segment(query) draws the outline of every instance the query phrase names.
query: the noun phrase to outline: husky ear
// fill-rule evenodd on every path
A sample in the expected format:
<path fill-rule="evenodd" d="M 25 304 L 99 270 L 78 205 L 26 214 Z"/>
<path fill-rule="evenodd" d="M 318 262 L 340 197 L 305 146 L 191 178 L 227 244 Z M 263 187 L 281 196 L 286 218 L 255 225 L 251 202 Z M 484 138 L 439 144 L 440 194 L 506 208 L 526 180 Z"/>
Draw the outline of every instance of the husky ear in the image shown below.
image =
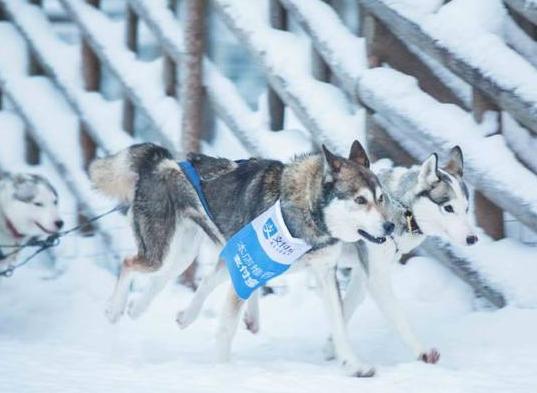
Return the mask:
<path fill-rule="evenodd" d="M 13 179 L 14 193 L 14 197 L 20 201 L 27 202 L 31 201 L 34 197 L 36 192 L 36 188 L 34 183 L 31 177 L 26 175 L 15 175 Z"/>
<path fill-rule="evenodd" d="M 433 153 L 425 160 L 421 166 L 419 176 L 419 181 L 424 188 L 438 181 L 439 180 L 438 173 L 438 157 L 436 153 Z"/>
<path fill-rule="evenodd" d="M 463 169 L 464 163 L 462 150 L 459 146 L 455 146 L 450 150 L 449 157 L 449 161 L 445 164 L 444 170 L 450 174 L 462 177 L 463 175 Z"/>
<path fill-rule="evenodd" d="M 351 147 L 349 156 L 349 160 L 367 168 L 371 167 L 370 166 L 370 162 L 369 159 L 365 150 L 358 140 L 354 140 L 354 141 Z"/>
<path fill-rule="evenodd" d="M 324 160 L 323 159 L 324 165 L 324 174 L 336 174 L 340 171 L 343 164 L 343 160 L 339 157 L 330 152 L 327 147 L 323 143 L 322 147 Z"/>

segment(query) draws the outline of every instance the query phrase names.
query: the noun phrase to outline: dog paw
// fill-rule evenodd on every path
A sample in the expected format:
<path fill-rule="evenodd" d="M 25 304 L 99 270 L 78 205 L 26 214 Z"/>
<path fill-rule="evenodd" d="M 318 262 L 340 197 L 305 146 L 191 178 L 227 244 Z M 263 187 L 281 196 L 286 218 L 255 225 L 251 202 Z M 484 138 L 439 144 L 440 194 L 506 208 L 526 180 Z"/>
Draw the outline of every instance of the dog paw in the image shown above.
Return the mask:
<path fill-rule="evenodd" d="M 334 346 L 332 338 L 328 338 L 324 346 L 323 351 L 324 358 L 326 361 L 330 361 L 335 359 L 336 358 Z"/>
<path fill-rule="evenodd" d="M 145 305 L 138 301 L 133 301 L 129 303 L 129 304 L 127 312 L 128 314 L 131 319 L 137 319 L 143 314 L 146 309 Z"/>
<path fill-rule="evenodd" d="M 247 313 L 244 317 L 244 322 L 247 329 L 248 330 L 253 334 L 257 334 L 259 331 L 259 324 L 257 318 L 250 318 Z"/>
<path fill-rule="evenodd" d="M 107 306 L 105 310 L 105 314 L 110 323 L 114 324 L 118 322 L 124 312 L 114 303 L 110 301 Z"/>
<path fill-rule="evenodd" d="M 183 329 L 187 328 L 193 321 L 193 317 L 192 319 L 189 314 L 184 309 L 183 311 L 179 311 L 176 316 L 176 321 L 180 328 Z"/>
<path fill-rule="evenodd" d="M 432 349 L 428 352 L 423 353 L 419 356 L 419 360 L 429 364 L 435 364 L 439 361 L 440 355 L 440 354 L 436 349 Z"/>
<path fill-rule="evenodd" d="M 346 375 L 353 377 L 362 378 L 369 378 L 374 376 L 376 371 L 373 367 L 365 365 L 360 363 L 342 361 L 343 365 Z"/>

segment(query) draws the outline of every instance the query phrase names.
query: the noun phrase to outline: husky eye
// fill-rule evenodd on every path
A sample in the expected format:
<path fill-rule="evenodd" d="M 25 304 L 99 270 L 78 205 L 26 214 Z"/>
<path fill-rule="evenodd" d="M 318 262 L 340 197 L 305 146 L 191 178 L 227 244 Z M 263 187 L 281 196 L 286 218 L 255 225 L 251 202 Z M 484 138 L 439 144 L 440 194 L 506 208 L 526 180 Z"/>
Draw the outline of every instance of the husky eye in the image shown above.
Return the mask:
<path fill-rule="evenodd" d="M 445 211 L 449 213 L 454 213 L 454 210 L 452 205 L 445 205 L 444 208 Z"/>
<path fill-rule="evenodd" d="M 378 199 L 379 204 L 380 203 L 383 203 L 384 201 L 384 196 L 385 195 L 381 194 Z"/>
<path fill-rule="evenodd" d="M 367 203 L 367 201 L 363 196 L 359 196 L 355 198 L 355 202 L 358 204 L 362 205 Z"/>
<path fill-rule="evenodd" d="M 42 204 L 44 203 L 38 202 L 34 202 L 34 204 L 33 202 L 34 206 L 41 207 L 45 206 Z"/>

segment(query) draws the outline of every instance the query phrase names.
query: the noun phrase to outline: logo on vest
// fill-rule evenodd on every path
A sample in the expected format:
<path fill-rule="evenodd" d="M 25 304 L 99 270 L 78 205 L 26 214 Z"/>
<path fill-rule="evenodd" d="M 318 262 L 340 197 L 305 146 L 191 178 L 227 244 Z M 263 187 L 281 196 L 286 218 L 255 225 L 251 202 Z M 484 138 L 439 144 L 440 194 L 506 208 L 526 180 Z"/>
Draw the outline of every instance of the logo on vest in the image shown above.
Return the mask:
<path fill-rule="evenodd" d="M 271 217 L 265 223 L 263 227 L 263 230 L 264 236 L 267 240 L 273 236 L 278 233 L 276 226 Z"/>
<path fill-rule="evenodd" d="M 246 300 L 255 289 L 265 284 L 268 280 L 285 272 L 293 262 L 298 259 L 311 248 L 307 243 L 300 239 L 294 238 L 290 235 L 289 231 L 284 222 L 279 201 L 277 201 L 273 206 L 242 228 L 230 238 L 224 247 L 220 255 L 226 262 L 233 284 L 238 296 Z"/>

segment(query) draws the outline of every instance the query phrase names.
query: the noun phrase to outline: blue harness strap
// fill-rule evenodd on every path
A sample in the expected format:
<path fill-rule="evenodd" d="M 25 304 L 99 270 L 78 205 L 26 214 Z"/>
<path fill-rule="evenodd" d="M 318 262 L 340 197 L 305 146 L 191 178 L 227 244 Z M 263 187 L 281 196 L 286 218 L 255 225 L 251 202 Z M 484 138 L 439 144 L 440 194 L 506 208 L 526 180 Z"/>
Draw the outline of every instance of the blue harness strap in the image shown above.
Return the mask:
<path fill-rule="evenodd" d="M 201 203 L 210 219 L 214 221 L 214 218 L 211 212 L 203 190 L 202 191 L 201 179 L 197 171 L 194 167 L 190 161 L 186 160 L 178 163 L 181 168 L 194 188 L 196 192 Z"/>

